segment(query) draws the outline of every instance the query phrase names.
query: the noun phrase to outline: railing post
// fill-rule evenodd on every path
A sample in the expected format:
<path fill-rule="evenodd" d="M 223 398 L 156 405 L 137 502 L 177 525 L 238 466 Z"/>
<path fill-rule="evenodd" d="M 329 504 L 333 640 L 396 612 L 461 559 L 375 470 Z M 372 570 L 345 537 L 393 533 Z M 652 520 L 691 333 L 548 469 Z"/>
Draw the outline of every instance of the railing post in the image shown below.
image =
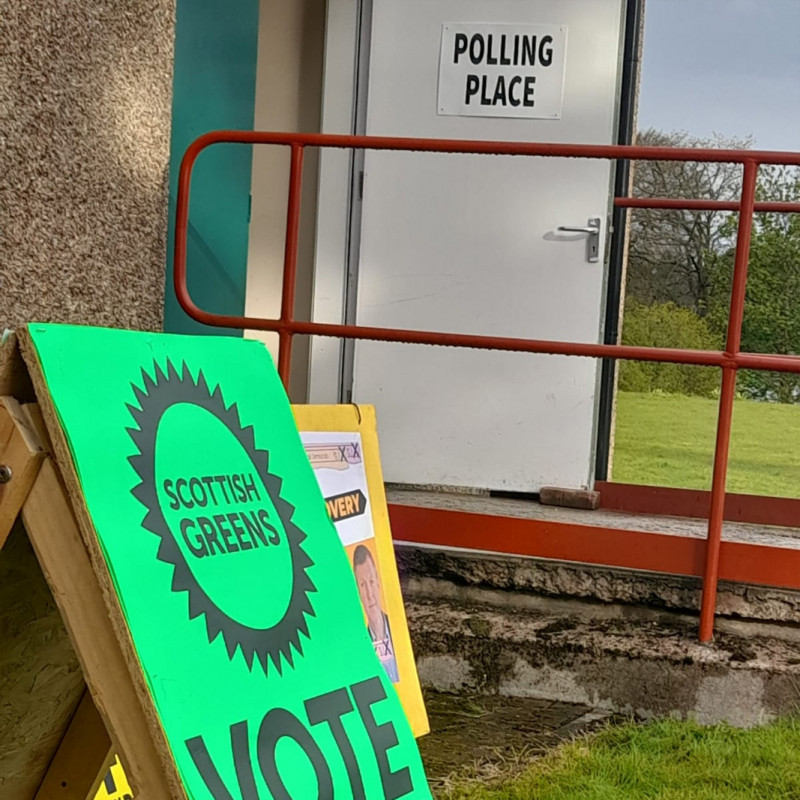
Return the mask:
<path fill-rule="evenodd" d="M 294 314 L 300 215 L 304 146 L 293 141 L 291 145 L 291 160 L 285 246 L 279 340 L 278 371 L 285 388 L 288 393 L 291 367 L 291 361 Z"/>
<path fill-rule="evenodd" d="M 740 351 L 742 325 L 746 292 L 746 285 L 758 169 L 758 161 L 748 159 L 744 164 L 741 202 L 740 206 L 725 355 L 729 359 L 723 366 L 711 494 L 711 500 L 702 593 L 699 637 L 701 642 L 709 642 L 713 637 L 717 592 L 721 538 L 723 523 L 730 441 L 737 372 L 736 358 Z"/>

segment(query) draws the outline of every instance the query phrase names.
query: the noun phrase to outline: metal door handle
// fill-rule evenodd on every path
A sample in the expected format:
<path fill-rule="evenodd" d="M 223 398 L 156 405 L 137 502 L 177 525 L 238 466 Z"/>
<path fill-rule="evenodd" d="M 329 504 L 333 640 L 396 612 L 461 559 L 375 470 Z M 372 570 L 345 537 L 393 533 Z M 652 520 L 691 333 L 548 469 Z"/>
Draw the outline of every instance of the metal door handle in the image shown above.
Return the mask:
<path fill-rule="evenodd" d="M 559 226 L 558 229 L 559 231 L 572 232 L 578 232 L 585 233 L 593 235 L 597 235 L 599 233 L 599 229 L 596 227 L 579 227 L 563 226 Z"/>
<path fill-rule="evenodd" d="M 601 217 L 589 217 L 587 226 L 559 226 L 557 231 L 568 232 L 583 233 L 587 234 L 587 261 L 591 263 L 595 263 L 599 261 L 599 241 L 601 226 Z"/>

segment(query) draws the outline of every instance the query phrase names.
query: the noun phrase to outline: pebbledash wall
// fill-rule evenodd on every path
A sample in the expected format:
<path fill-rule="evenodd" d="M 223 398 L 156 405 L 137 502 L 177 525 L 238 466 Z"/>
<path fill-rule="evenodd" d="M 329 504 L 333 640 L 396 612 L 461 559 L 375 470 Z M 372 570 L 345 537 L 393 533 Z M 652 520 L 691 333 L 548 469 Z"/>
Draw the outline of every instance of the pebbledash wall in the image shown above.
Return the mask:
<path fill-rule="evenodd" d="M 19 327 L 31 319 L 158 330 L 162 327 L 174 38 L 174 0 L 0 0 L 0 329 Z M 0 797 L 19 792 L 33 796 L 51 755 L 85 689 L 78 661 L 21 524 L 17 525 L 0 554 L 0 593 L 17 592 L 19 614 L 0 622 L 0 694 L 4 699 L 0 714 Z M 33 636 L 47 643 L 39 663 L 27 663 L 22 640 Z M 29 675 L 49 688 L 49 703 L 38 709 L 29 690 Z M 27 718 L 27 738 L 17 723 Z"/>
<path fill-rule="evenodd" d="M 195 325 L 177 306 L 169 279 L 169 220 L 180 158 L 190 141 L 210 128 L 251 128 L 253 123 L 259 7 L 256 0 L 94 0 L 0 0 L 0 331 L 38 320 L 181 332 L 220 332 Z M 196 300 L 216 311 L 241 314 L 244 310 L 251 170 L 251 151 L 222 148 L 202 162 L 192 208 L 189 267 Z"/>
<path fill-rule="evenodd" d="M 74 0 L 1 0 L 0 5 L 0 328 L 18 326 L 32 319 L 151 329 L 162 327 L 174 34 L 174 0 L 95 0 L 91 3 Z"/>

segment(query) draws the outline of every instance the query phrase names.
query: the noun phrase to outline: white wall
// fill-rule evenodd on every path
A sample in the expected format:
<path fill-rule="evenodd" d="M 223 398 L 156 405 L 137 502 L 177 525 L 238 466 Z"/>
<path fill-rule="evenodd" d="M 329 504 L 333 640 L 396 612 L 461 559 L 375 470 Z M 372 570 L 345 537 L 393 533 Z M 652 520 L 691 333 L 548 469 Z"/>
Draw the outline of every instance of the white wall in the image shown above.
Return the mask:
<path fill-rule="evenodd" d="M 261 0 L 260 10 L 255 119 L 255 130 L 315 132 L 320 129 L 325 13 L 325 0 Z M 245 311 L 248 316 L 279 317 L 289 171 L 289 149 L 261 145 L 254 148 L 253 159 L 252 202 Z M 307 151 L 305 159 L 303 197 L 299 251 L 296 314 L 302 320 L 310 317 L 318 163 L 316 151 Z M 308 343 L 306 337 L 295 337 L 290 396 L 301 403 L 307 395 Z M 277 359 L 277 335 L 248 332 L 248 336 L 265 340 Z"/>

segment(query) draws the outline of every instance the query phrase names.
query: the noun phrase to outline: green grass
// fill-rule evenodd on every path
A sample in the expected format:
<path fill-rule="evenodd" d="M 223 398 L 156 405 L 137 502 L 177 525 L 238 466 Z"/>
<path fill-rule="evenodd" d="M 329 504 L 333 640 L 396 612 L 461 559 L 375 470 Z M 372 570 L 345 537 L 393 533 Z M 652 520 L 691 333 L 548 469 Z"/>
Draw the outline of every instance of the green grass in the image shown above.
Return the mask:
<path fill-rule="evenodd" d="M 749 730 L 734 729 L 727 726 L 701 727 L 691 722 L 663 721 L 642 726 L 633 723 L 608 728 L 600 733 L 565 745 L 532 765 L 520 775 L 500 785 L 487 787 L 476 783 L 456 785 L 449 793 L 439 794 L 440 800 L 627 800 L 653 798 L 660 800 L 788 800 L 800 797 L 800 721 L 784 720 L 768 726 Z"/>
<path fill-rule="evenodd" d="M 710 489 L 718 401 L 711 399 L 675 395 L 619 393 L 618 400 L 612 479 L 616 482 L 699 489 Z M 800 406 L 764 403 L 738 399 L 735 403 L 727 490 L 738 493 L 793 497 L 800 497 Z"/>

